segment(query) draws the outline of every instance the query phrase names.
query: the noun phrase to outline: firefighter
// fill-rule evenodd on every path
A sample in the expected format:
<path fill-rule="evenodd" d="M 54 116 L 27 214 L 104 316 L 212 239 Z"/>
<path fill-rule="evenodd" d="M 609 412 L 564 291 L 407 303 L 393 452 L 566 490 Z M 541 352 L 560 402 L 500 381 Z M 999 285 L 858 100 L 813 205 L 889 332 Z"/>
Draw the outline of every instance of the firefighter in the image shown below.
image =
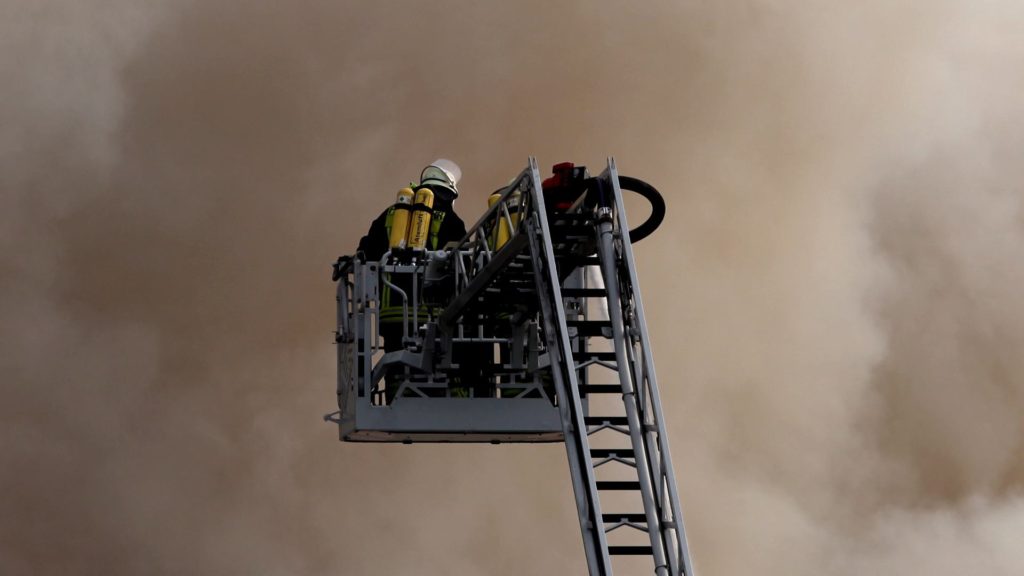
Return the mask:
<path fill-rule="evenodd" d="M 409 248 L 441 249 L 450 242 L 458 242 L 466 233 L 466 227 L 462 219 L 454 212 L 454 203 L 459 194 L 457 184 L 461 176 L 461 170 L 453 161 L 439 158 L 423 169 L 419 182 L 399 192 L 398 202 L 387 209 L 372 223 L 368 232 L 360 240 L 357 253 L 366 261 L 380 260 L 388 251 Z M 392 297 L 391 290 L 383 284 L 380 313 L 380 333 L 384 340 L 384 349 L 389 352 L 402 348 L 403 307 L 400 295 Z M 427 233 L 422 246 L 413 246 L 410 242 L 413 237 L 413 229 L 417 223 L 428 225 Z M 386 395 L 388 404 L 392 401 L 400 379 L 398 374 L 388 374 L 386 381 Z M 412 285 L 397 278 L 392 278 L 395 284 L 406 288 L 407 294 Z M 404 210 L 410 212 L 412 216 L 399 213 Z M 408 234 L 398 229 L 410 228 Z M 415 216 L 418 211 L 421 215 L 420 219 Z"/>

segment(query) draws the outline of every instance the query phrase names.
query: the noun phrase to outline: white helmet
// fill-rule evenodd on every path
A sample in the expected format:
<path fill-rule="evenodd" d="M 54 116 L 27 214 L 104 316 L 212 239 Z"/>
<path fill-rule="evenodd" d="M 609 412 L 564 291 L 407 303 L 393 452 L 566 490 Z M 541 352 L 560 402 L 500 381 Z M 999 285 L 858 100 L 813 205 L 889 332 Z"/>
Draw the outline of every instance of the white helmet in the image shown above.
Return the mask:
<path fill-rule="evenodd" d="M 453 193 L 454 197 L 458 196 L 457 184 L 461 177 L 461 170 L 457 164 L 450 160 L 442 158 L 434 161 L 422 171 L 420 179 L 420 186 L 439 186 L 449 190 Z"/>

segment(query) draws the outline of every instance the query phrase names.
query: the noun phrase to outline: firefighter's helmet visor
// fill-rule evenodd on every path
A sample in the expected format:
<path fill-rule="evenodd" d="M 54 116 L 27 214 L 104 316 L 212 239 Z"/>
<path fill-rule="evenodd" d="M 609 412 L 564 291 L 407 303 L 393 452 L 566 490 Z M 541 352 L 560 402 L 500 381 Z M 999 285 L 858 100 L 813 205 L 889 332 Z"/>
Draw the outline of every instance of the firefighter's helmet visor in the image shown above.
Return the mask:
<path fill-rule="evenodd" d="M 458 195 L 457 183 L 461 176 L 461 171 L 457 165 L 450 160 L 440 159 L 423 169 L 420 179 L 420 186 L 439 186 L 448 189 L 456 196 Z"/>

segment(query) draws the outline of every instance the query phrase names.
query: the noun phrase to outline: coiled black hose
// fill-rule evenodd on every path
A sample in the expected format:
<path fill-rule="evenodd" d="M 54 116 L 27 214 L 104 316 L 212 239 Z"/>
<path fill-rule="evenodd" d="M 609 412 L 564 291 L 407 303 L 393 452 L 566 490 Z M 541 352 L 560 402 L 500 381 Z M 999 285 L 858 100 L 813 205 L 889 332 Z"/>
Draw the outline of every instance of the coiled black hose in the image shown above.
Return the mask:
<path fill-rule="evenodd" d="M 620 175 L 618 178 L 621 189 L 637 193 L 649 201 L 651 208 L 651 213 L 647 220 L 629 232 L 630 241 L 634 243 L 646 238 L 660 226 L 664 219 L 666 207 L 663 197 L 653 186 L 636 178 Z"/>

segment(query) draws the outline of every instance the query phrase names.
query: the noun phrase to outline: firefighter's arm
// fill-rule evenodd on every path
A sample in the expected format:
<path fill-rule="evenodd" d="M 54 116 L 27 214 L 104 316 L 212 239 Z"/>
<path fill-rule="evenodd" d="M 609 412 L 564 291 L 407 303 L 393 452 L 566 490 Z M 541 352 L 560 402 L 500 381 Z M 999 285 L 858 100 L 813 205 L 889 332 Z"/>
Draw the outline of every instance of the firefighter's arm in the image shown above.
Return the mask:
<path fill-rule="evenodd" d="M 386 227 L 386 215 L 386 211 L 373 221 L 367 234 L 361 238 L 357 249 L 357 253 L 361 253 L 365 260 L 379 260 L 388 249 L 388 241 Z"/>
<path fill-rule="evenodd" d="M 443 246 L 450 242 L 456 242 L 460 240 L 466 235 L 467 231 L 464 221 L 455 213 L 451 212 L 445 219 L 442 225 L 442 231 L 439 246 Z"/>

